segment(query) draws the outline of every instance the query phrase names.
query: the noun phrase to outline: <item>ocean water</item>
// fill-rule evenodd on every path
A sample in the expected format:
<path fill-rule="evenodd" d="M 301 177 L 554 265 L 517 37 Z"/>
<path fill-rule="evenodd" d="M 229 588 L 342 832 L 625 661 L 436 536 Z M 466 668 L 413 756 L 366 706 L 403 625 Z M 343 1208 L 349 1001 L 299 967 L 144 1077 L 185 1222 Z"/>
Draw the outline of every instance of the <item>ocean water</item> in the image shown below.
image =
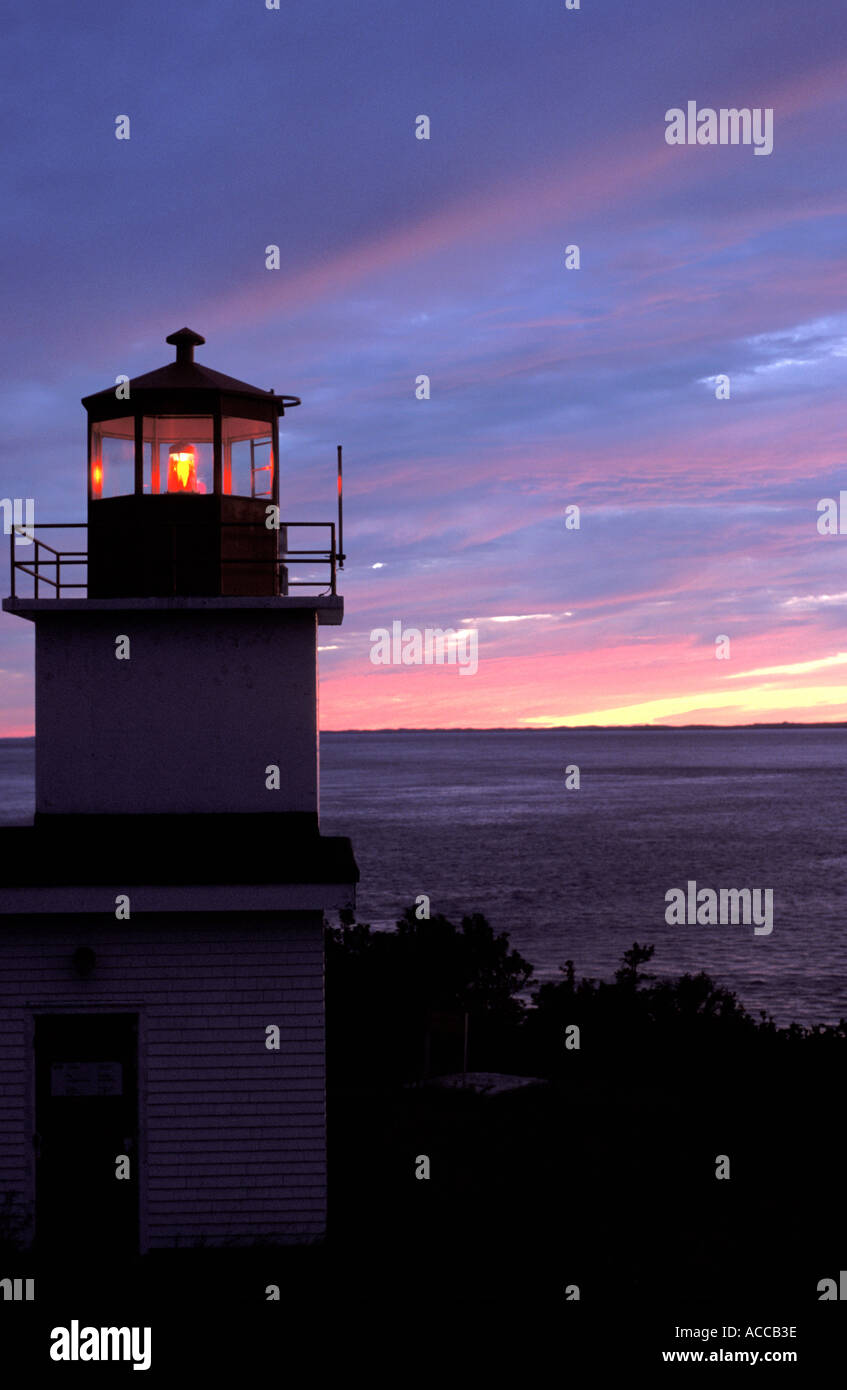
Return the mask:
<path fill-rule="evenodd" d="M 376 926 L 389 926 L 420 893 L 430 896 L 432 910 L 454 918 L 480 911 L 533 963 L 536 981 L 555 978 L 565 959 L 572 959 L 579 974 L 609 979 L 633 940 L 656 946 L 651 969 L 660 976 L 704 969 L 734 990 L 751 1011 L 766 1010 L 779 1022 L 827 1023 L 847 1015 L 847 850 L 841 815 L 847 760 L 847 728 L 798 729 L 323 733 L 321 740 L 321 821 L 323 833 L 350 835 L 361 870 L 357 917 Z M 665 892 L 693 880 L 699 887 L 773 889 L 773 933 L 756 936 L 752 926 L 666 925 Z M 33 815 L 33 744 L 0 740 L 0 822 L 21 823 Z M 580 790 L 566 790 L 564 768 L 571 763 L 580 767 Z"/>
<path fill-rule="evenodd" d="M 767 1010 L 779 1022 L 832 1023 L 847 1015 L 847 851 L 841 806 L 847 769 L 847 728 L 475 732 L 322 734 L 322 830 L 351 835 L 362 873 L 358 917 L 382 925 L 423 892 L 448 917 L 480 910 L 534 964 L 537 980 L 557 978 L 560 965 L 570 957 L 580 974 L 609 979 L 633 940 L 656 946 L 651 969 L 660 976 L 704 969 L 735 991 L 751 1011 Z M 665 892 L 693 880 L 702 888 L 773 888 L 773 933 L 755 936 L 752 926 L 670 926 L 665 923 Z M 566 791 L 564 768 L 572 763 L 580 767 L 580 790 Z"/>

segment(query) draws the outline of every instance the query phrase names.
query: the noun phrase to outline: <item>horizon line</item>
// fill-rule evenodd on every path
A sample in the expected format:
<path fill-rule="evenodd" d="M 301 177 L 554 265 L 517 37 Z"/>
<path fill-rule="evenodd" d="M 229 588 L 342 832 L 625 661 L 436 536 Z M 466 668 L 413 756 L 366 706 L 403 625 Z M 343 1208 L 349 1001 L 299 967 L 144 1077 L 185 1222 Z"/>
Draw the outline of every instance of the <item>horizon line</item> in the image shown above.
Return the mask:
<path fill-rule="evenodd" d="M 532 733 L 567 731 L 574 732 L 641 731 L 670 732 L 686 730 L 707 730 L 711 731 L 755 729 L 816 728 L 847 728 L 847 720 L 833 721 L 758 721 L 734 724 L 709 724 L 700 722 L 687 724 L 608 724 L 574 725 L 560 724 L 528 728 L 524 726 L 383 726 L 376 728 L 320 729 L 322 735 L 358 733 L 447 733 L 468 732 L 485 733 L 489 732 Z M 36 734 L 27 735 L 0 735 L 0 742 L 36 742 Z"/>

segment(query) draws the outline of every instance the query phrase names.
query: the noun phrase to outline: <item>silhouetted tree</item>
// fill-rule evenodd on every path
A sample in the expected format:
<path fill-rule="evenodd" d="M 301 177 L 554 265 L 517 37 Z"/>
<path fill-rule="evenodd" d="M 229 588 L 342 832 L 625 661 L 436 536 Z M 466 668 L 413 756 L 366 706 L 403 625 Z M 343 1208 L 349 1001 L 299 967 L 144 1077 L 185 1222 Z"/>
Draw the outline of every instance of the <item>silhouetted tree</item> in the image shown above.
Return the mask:
<path fill-rule="evenodd" d="M 346 924 L 326 930 L 326 975 L 328 1062 L 331 1082 L 362 1072 L 364 1079 L 413 1078 L 444 1060 L 438 1056 L 427 1059 L 427 1040 L 445 1043 L 441 1050 L 454 1069 L 461 1064 L 461 1044 L 449 1041 L 463 1030 L 464 1015 L 468 1016 L 476 1067 L 488 1064 L 505 1045 L 506 1035 L 518 1028 L 526 1006 L 520 997 L 532 974 L 532 966 L 510 946 L 507 934 L 496 934 L 481 914 L 464 917 L 458 927 L 441 914 L 419 921 L 412 906 L 405 911 L 393 932 L 373 931 L 368 924 Z"/>
<path fill-rule="evenodd" d="M 615 980 L 621 985 L 636 988 L 642 983 L 656 977 L 639 972 L 639 966 L 648 962 L 654 954 L 655 947 L 651 945 L 642 947 L 635 941 L 632 948 L 624 952 L 622 966 L 615 972 Z"/>
<path fill-rule="evenodd" d="M 594 1075 L 616 1081 L 647 1074 L 670 1081 L 695 1066 L 705 1075 L 741 1074 L 779 1059 L 779 1067 L 807 1068 L 813 1055 L 819 1064 L 840 1065 L 847 1036 L 847 1023 L 809 1028 L 795 1024 L 779 1029 L 767 1014 L 751 1017 L 734 993 L 703 972 L 664 980 L 641 969 L 654 958 L 655 946 L 633 942 L 611 982 L 577 977 L 572 959 L 561 968 L 562 979 L 541 984 L 528 1007 L 524 997 L 533 967 L 479 913 L 463 917 L 458 927 L 442 915 L 419 921 L 412 906 L 388 933 L 349 920 L 326 931 L 328 1056 L 330 1083 L 396 1082 L 460 1069 L 465 1015 L 468 1019 L 471 1069 L 511 1071 L 552 1078 Z M 576 1023 L 580 1030 L 580 1053 L 564 1049 L 565 1030 Z"/>

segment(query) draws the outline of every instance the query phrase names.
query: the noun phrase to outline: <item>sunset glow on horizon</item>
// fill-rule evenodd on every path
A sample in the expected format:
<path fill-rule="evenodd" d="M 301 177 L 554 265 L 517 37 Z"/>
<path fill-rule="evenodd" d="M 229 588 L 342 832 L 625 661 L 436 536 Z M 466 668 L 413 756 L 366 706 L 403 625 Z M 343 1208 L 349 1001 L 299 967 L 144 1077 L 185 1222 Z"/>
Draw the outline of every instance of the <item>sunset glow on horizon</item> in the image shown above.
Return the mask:
<path fill-rule="evenodd" d="M 643 16 L 621 0 L 571 16 L 562 4 L 486 5 L 484 24 L 470 7 L 369 5 L 369 21 L 323 2 L 286 16 L 285 40 L 268 43 L 263 10 L 245 14 L 234 44 L 224 5 L 207 5 L 199 45 L 196 14 L 155 3 L 131 22 L 133 65 L 153 80 L 128 86 L 111 57 L 127 40 L 127 15 L 105 12 L 86 42 L 85 70 L 97 69 L 103 91 L 83 97 L 76 14 L 57 9 L 35 65 L 22 35 L 10 37 L 9 99 L 23 112 L 7 203 L 7 263 L 16 265 L 3 344 L 3 497 L 34 497 L 37 523 L 85 518 L 85 417 L 79 397 L 166 363 L 165 335 L 186 323 L 208 339 L 197 360 L 218 371 L 303 398 L 280 424 L 282 520 L 333 520 L 337 442 L 344 445 L 344 625 L 320 630 L 320 720 L 323 730 L 847 721 L 843 624 L 847 602 L 847 533 L 820 534 L 820 504 L 847 489 L 847 281 L 843 137 L 847 93 L 842 4 L 824 0 L 811 23 L 789 0 L 775 0 L 768 23 L 724 0 L 695 15 L 662 0 Z M 747 147 L 668 146 L 663 113 L 696 96 L 701 105 L 773 108 L 773 152 L 759 159 Z M 476 630 L 479 670 L 464 679 L 455 665 L 374 665 L 370 633 L 398 621 L 406 628 Z M 0 614 L 1 736 L 33 733 L 31 624 Z M 193 119 L 182 125 L 163 96 L 190 54 Z M 114 140 L 115 113 L 131 113 L 132 140 Z M 229 92 L 229 65 L 254 75 L 250 87 Z M 431 139 L 414 138 L 417 113 L 430 114 Z M 280 246 L 281 270 L 265 269 L 267 246 Z M 580 269 L 566 269 L 565 247 L 580 246 Z M 730 377 L 731 399 L 715 399 L 718 375 Z M 580 529 L 565 528 L 566 507 L 579 507 Z M 2 553 L 3 594 L 9 594 L 8 543 Z M 415 396 L 422 374 L 432 382 L 429 400 Z"/>

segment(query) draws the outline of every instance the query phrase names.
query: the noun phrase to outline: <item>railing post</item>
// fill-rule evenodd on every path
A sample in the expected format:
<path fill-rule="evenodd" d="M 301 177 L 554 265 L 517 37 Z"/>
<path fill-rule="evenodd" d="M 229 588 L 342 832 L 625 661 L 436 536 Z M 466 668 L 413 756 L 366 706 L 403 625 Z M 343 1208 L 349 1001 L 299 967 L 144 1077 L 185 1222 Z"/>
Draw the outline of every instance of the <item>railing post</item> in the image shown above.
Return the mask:
<path fill-rule="evenodd" d="M 40 570 L 39 547 L 39 543 L 36 539 L 35 544 L 34 564 L 35 574 L 35 598 L 39 599 L 39 576 Z"/>
<path fill-rule="evenodd" d="M 337 479 L 338 501 L 338 548 L 340 555 L 340 563 L 342 567 L 344 559 L 343 552 L 343 495 L 342 472 L 342 447 L 339 443 L 337 447 Z"/>
<path fill-rule="evenodd" d="M 335 523 L 330 523 L 331 535 L 331 592 L 334 597 L 336 595 L 337 569 L 336 542 Z"/>
<path fill-rule="evenodd" d="M 16 593 L 15 580 L 15 567 L 16 563 L 15 550 L 15 533 L 13 524 L 10 534 L 10 554 L 11 576 L 11 597 L 14 598 Z"/>

